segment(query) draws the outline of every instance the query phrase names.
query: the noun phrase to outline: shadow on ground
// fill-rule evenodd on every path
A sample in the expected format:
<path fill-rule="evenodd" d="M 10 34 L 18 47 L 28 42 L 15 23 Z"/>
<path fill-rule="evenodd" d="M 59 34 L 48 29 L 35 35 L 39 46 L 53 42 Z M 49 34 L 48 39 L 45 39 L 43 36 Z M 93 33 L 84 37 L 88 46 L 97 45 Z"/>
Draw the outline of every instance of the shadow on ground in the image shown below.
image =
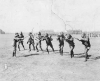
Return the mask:
<path fill-rule="evenodd" d="M 79 53 L 77 54 L 73 54 L 76 55 L 83 55 L 85 53 Z"/>
<path fill-rule="evenodd" d="M 36 55 L 40 55 L 37 53 L 33 54 L 32 54 L 20 56 L 18 57 L 27 57 Z"/>
<path fill-rule="evenodd" d="M 96 60 L 100 59 L 100 56 L 98 56 L 92 59 Z"/>
<path fill-rule="evenodd" d="M 85 58 L 85 55 L 83 55 L 75 57 L 76 58 Z M 88 55 L 88 57 L 91 57 L 91 55 Z"/>

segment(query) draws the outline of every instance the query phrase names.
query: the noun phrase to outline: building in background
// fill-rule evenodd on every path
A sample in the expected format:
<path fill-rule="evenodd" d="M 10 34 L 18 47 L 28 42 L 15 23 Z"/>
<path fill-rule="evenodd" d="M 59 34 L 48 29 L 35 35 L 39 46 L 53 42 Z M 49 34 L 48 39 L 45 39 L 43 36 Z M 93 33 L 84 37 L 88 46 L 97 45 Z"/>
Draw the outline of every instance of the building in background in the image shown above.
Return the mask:
<path fill-rule="evenodd" d="M 90 32 L 87 32 L 88 36 L 91 37 L 100 37 L 100 31 L 94 31 Z"/>
<path fill-rule="evenodd" d="M 55 35 L 56 33 L 52 30 L 40 30 L 39 33 L 40 31 L 42 35 L 45 35 L 47 33 L 50 35 Z"/>
<path fill-rule="evenodd" d="M 82 30 L 67 30 L 67 33 L 72 34 L 82 34 Z"/>

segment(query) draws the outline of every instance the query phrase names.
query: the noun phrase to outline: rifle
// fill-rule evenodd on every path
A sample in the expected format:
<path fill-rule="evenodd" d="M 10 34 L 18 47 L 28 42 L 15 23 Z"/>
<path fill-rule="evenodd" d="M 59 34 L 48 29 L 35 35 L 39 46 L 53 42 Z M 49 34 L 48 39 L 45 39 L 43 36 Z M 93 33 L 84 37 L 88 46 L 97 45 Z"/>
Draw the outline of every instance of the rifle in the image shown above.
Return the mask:
<path fill-rule="evenodd" d="M 82 41 L 80 40 L 79 39 L 74 37 L 74 39 L 79 40 L 77 41 Z"/>

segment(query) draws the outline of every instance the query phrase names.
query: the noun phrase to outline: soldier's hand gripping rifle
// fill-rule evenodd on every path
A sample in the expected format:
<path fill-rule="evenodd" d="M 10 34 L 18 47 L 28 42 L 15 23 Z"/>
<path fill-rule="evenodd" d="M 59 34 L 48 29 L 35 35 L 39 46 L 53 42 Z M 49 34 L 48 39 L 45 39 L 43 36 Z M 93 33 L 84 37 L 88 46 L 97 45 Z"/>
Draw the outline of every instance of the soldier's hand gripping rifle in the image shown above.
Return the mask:
<path fill-rule="evenodd" d="M 79 39 L 74 37 L 74 39 L 79 40 L 77 41 L 82 41 L 80 40 Z"/>

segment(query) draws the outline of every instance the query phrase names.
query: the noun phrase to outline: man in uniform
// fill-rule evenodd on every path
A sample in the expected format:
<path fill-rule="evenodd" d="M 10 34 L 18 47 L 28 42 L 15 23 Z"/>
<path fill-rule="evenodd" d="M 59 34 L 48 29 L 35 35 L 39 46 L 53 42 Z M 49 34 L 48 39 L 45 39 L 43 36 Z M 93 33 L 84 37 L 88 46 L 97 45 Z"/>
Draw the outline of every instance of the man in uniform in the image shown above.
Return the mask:
<path fill-rule="evenodd" d="M 30 31 L 29 36 L 29 38 L 27 42 L 27 45 L 29 42 L 29 51 L 31 51 L 31 46 L 32 44 L 34 51 L 35 49 L 34 37 L 32 33 Z"/>
<path fill-rule="evenodd" d="M 49 45 L 52 49 L 54 53 L 54 49 L 51 41 L 53 40 L 50 35 L 50 38 L 47 32 L 46 35 L 46 36 L 42 39 L 46 41 L 46 49 L 49 55 L 49 53 L 48 47 Z"/>
<path fill-rule="evenodd" d="M 24 36 L 22 32 L 21 32 L 19 36 L 20 40 L 19 38 L 18 44 L 19 52 L 20 50 L 20 44 L 21 44 L 25 51 L 24 43 L 23 45 Z"/>
<path fill-rule="evenodd" d="M 15 33 L 14 41 L 13 46 L 14 48 L 13 53 L 13 57 L 16 56 L 17 46 L 17 44 L 19 40 L 19 34 L 17 33 Z"/>
<path fill-rule="evenodd" d="M 36 44 L 36 48 L 37 52 L 39 52 L 38 48 L 38 44 L 41 50 L 42 52 L 43 50 L 41 46 L 41 42 L 43 37 L 41 36 L 41 32 L 39 32 L 37 37 L 35 38 Z"/>
<path fill-rule="evenodd" d="M 68 42 L 70 48 L 70 52 L 71 58 L 74 57 L 74 52 L 73 51 L 75 46 L 73 37 L 69 34 L 67 34 L 67 38 L 65 38 L 66 42 Z"/>
<path fill-rule="evenodd" d="M 77 40 L 81 41 L 85 48 L 85 60 L 86 62 L 88 58 L 89 59 L 88 55 L 88 51 L 89 51 L 91 46 L 89 36 L 86 35 L 86 33 L 84 33 L 81 35 L 82 39 L 80 39 L 80 40 L 76 38 Z"/>
<path fill-rule="evenodd" d="M 65 37 L 63 33 L 60 33 L 60 36 L 59 34 L 57 39 L 59 42 L 59 51 L 62 56 L 63 54 L 64 41 Z"/>

